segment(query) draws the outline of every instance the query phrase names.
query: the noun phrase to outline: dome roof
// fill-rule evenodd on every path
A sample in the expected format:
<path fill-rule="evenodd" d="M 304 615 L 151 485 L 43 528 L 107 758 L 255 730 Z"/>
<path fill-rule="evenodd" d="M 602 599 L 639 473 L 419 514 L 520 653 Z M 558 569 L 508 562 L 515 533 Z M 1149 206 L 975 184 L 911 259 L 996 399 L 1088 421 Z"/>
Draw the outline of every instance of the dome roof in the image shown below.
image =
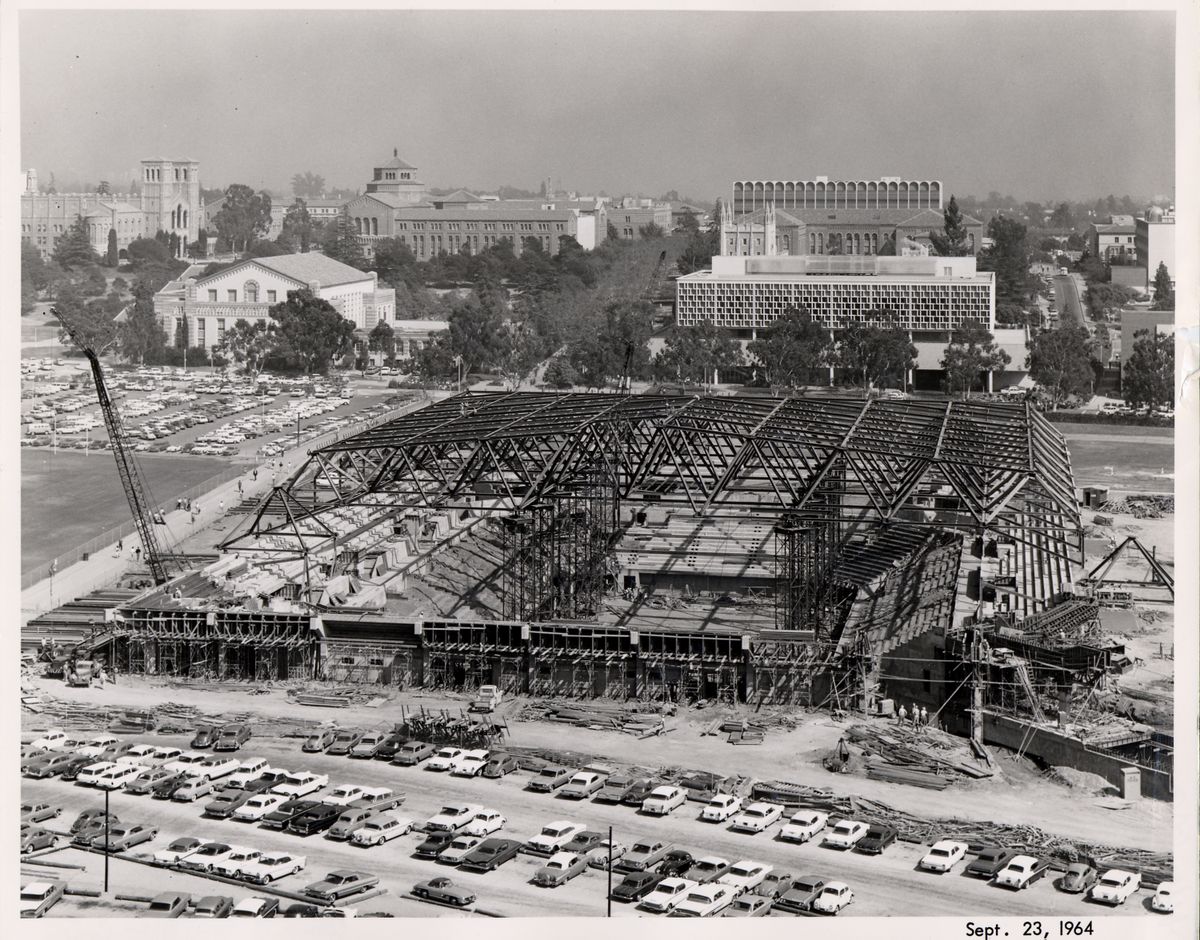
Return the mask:
<path fill-rule="evenodd" d="M 1162 208 L 1153 205 L 1149 210 L 1147 216 L 1148 220 L 1152 222 L 1162 222 L 1164 214 Z"/>

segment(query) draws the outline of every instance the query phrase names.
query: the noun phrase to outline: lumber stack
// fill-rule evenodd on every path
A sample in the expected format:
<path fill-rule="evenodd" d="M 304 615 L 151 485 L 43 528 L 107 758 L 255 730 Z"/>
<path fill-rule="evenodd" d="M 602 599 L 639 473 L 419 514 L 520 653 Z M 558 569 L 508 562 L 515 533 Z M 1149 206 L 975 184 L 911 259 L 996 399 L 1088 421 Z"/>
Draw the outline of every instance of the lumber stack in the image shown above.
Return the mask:
<path fill-rule="evenodd" d="M 993 771 L 981 763 L 963 740 L 928 727 L 913 729 L 900 725 L 874 726 L 860 724 L 851 726 L 846 733 L 846 738 L 861 748 L 867 759 L 868 776 L 872 778 L 927 787 L 939 790 L 956 781 L 965 778 L 977 779 L 993 776 Z"/>
<path fill-rule="evenodd" d="M 552 701 L 526 702 L 515 716 L 515 720 L 544 720 L 597 730 L 618 731 L 642 737 L 662 734 L 672 729 L 666 723 L 663 715 L 657 711 L 642 711 L 635 707 L 600 702 L 576 703 L 556 703 Z"/>

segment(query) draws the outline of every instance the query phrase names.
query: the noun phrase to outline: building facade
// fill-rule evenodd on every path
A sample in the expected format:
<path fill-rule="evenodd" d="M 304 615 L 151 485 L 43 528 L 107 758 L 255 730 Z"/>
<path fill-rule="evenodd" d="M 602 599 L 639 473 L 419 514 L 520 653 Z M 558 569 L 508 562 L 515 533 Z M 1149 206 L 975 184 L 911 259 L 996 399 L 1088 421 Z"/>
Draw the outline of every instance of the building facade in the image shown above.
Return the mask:
<path fill-rule="evenodd" d="M 101 256 L 107 251 L 109 231 L 116 232 L 118 252 L 123 256 L 131 241 L 152 237 L 160 231 L 180 236 L 182 256 L 188 242 L 194 242 L 205 222 L 205 208 L 200 195 L 199 164 L 193 160 L 156 159 L 141 160 L 140 192 L 135 194 L 48 194 L 36 192 L 36 182 L 21 194 L 21 237 L 49 259 L 58 240 L 81 217 L 85 220 L 93 248 Z M 27 171 L 26 179 L 37 179 L 33 171 Z"/>
<path fill-rule="evenodd" d="M 392 319 L 387 321 L 392 330 L 394 347 L 391 357 L 387 356 L 383 350 L 370 350 L 369 345 L 369 330 L 364 330 L 355 335 L 364 350 L 366 361 L 373 366 L 383 365 L 389 358 L 397 361 L 410 359 L 435 338 L 449 329 L 449 322 L 442 320 L 430 320 Z"/>
<path fill-rule="evenodd" d="M 1175 285 L 1175 217 L 1173 207 L 1167 211 L 1152 206 L 1145 218 L 1136 220 L 1134 242 L 1139 265 L 1144 271 L 1144 290 L 1150 290 L 1160 262 L 1165 264 Z"/>
<path fill-rule="evenodd" d="M 620 206 L 610 206 L 608 212 L 608 220 L 612 225 L 618 238 L 628 240 L 640 238 L 640 229 L 652 224 L 659 227 L 665 234 L 673 229 L 673 217 L 670 203 L 658 203 L 651 200 L 637 200 L 628 198 L 623 200 Z"/>
<path fill-rule="evenodd" d="M 345 319 L 352 321 L 357 329 L 369 331 L 380 321 L 395 322 L 395 291 L 378 287 L 375 272 L 365 273 L 315 252 L 246 260 L 204 277 L 201 266 L 191 267 L 154 296 L 155 314 L 170 344 L 207 348 L 222 342 L 225 333 L 239 318 L 265 325 L 270 321 L 270 307 L 287 299 L 288 292 L 306 288 L 331 303 Z"/>
<path fill-rule="evenodd" d="M 1091 256 L 1111 263 L 1130 264 L 1136 262 L 1138 257 L 1136 249 L 1136 229 L 1134 224 L 1094 223 L 1088 227 L 1087 242 Z"/>

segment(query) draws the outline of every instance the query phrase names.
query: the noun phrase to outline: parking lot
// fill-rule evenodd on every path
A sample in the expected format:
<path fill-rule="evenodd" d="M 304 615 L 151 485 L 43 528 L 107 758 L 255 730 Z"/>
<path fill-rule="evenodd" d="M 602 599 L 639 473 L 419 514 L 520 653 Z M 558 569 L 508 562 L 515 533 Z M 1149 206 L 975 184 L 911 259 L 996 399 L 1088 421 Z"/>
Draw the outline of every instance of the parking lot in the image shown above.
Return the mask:
<path fill-rule="evenodd" d="M 646 816 L 629 806 L 574 801 L 524 789 L 530 775 L 520 770 L 500 779 L 466 778 L 378 761 L 302 753 L 298 739 L 253 739 L 236 757 L 264 756 L 273 767 L 329 774 L 328 791 L 342 784 L 388 787 L 407 796 L 396 813 L 422 823 L 448 803 L 459 802 L 497 809 L 508 819 L 501 834 L 527 840 L 553 820 L 574 821 L 606 834 L 611 825 L 615 841 L 628 845 L 644 837 L 667 841 L 698 856 L 716 854 L 732 862 L 749 858 L 798 875 L 812 874 L 849 884 L 856 899 L 841 915 L 1069 915 L 1075 917 L 1139 914 L 1146 910 L 1151 892 L 1143 888 L 1127 905 L 1111 910 L 1058 891 L 1048 877 L 1017 894 L 963 874 L 963 862 L 943 876 L 918 870 L 917 863 L 928 847 L 896 843 L 877 856 L 778 841 L 778 825 L 755 836 L 699 820 L 700 804 L 689 802 L 665 817 Z M 184 836 L 307 855 L 307 870 L 279 881 L 279 887 L 291 892 L 337 868 L 356 868 L 379 876 L 387 894 L 354 906 L 404 916 L 427 916 L 444 910 L 404 897 L 416 882 L 444 874 L 478 893 L 477 908 L 503 916 L 538 915 L 602 916 L 606 913 L 607 873 L 592 868 L 559 888 L 537 888 L 530 879 L 545 860 L 521 854 L 492 873 L 474 874 L 413 857 L 412 851 L 425 837 L 417 831 L 370 849 L 316 835 L 302 837 L 252 824 L 201 817 L 206 798 L 185 804 L 116 792 L 111 798 L 112 810 L 123 821 L 156 827 L 158 837 L 133 851 L 151 853 Z M 112 870 L 112 892 L 150 896 L 165 885 L 194 894 L 228 894 L 237 899 L 257 893 L 257 889 L 215 884 L 195 875 L 168 872 L 125 861 Z M 102 793 L 58 778 L 22 780 L 22 799 L 62 806 L 62 813 L 50 826 L 64 831 L 80 811 L 103 805 Z M 72 849 L 50 857 L 88 865 L 86 873 L 59 872 L 68 882 L 94 884 L 101 859 Z M 153 734 L 146 742 L 187 748 L 189 738 Z M 68 916 L 95 902 L 71 899 L 50 915 Z M 631 904 L 614 903 L 613 916 L 648 916 Z M 22 878 L 45 877 L 45 871 L 27 866 Z"/>

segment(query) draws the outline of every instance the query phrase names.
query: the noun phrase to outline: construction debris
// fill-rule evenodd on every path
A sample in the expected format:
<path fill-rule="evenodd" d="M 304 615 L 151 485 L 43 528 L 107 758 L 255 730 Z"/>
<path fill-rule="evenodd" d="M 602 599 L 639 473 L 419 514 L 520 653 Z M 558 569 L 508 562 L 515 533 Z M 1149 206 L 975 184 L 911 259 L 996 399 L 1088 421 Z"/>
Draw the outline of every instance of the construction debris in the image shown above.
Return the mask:
<path fill-rule="evenodd" d="M 560 722 L 596 730 L 619 731 L 642 738 L 662 734 L 672 730 L 674 725 L 668 726 L 661 709 L 651 711 L 639 710 L 638 706 L 622 706 L 598 702 L 578 703 L 558 703 L 551 701 L 529 701 L 512 717 L 517 721 L 540 720 Z M 671 707 L 666 710 L 672 714 L 675 708 Z"/>
<path fill-rule="evenodd" d="M 859 724 L 851 726 L 846 733 L 846 739 L 861 748 L 866 758 L 867 774 L 870 778 L 925 787 L 939 790 L 962 778 L 978 779 L 993 776 L 993 771 L 975 755 L 965 740 L 928 727 L 913 729 L 896 724 L 882 728 Z"/>

